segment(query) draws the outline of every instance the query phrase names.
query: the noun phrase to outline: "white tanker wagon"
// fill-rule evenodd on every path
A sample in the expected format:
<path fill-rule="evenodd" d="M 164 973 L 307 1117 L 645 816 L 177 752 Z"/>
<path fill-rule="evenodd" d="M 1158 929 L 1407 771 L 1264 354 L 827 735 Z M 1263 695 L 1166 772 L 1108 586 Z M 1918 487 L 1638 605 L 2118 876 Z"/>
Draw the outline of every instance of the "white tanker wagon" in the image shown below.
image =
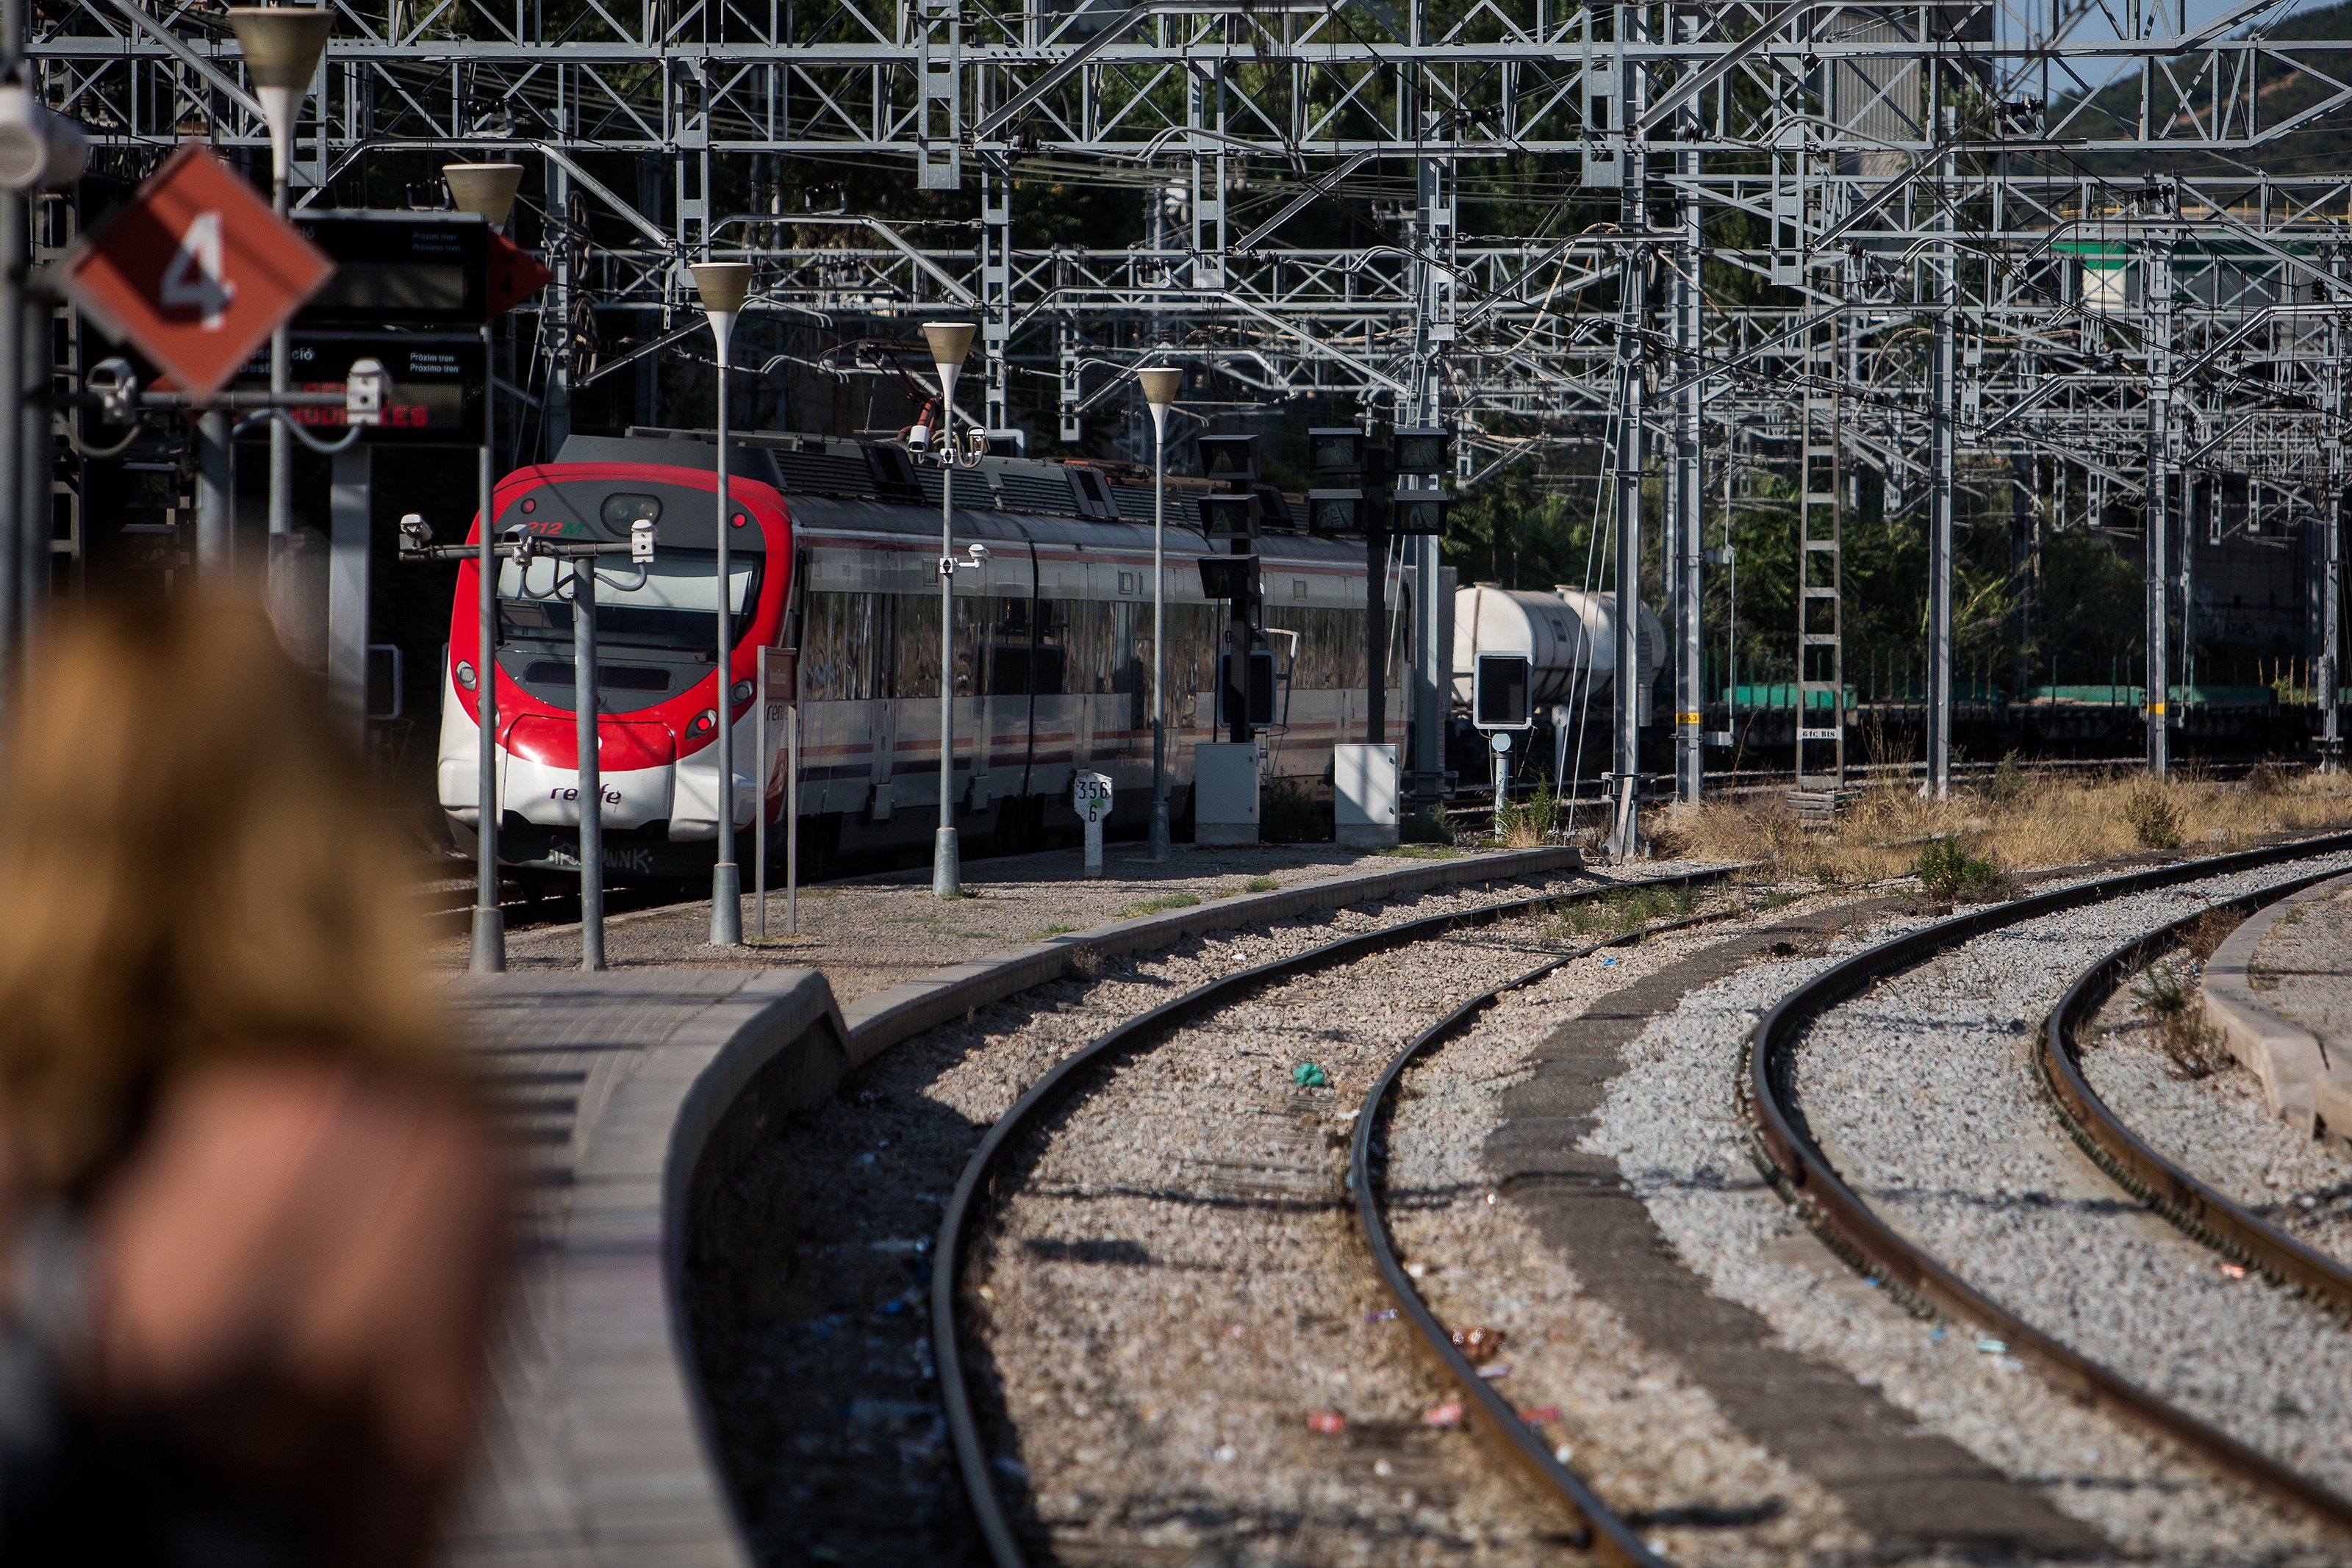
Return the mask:
<path fill-rule="evenodd" d="M 1529 660 L 1530 695 L 1538 729 L 1551 732 L 1532 737 L 1524 756 L 1548 758 L 1555 775 L 1566 768 L 1565 753 L 1576 718 L 1590 705 L 1587 727 L 1597 736 L 1609 730 L 1617 674 L 1618 608 L 1614 592 L 1591 592 L 1561 585 L 1546 593 L 1481 583 L 1457 590 L 1454 617 L 1453 698 L 1457 708 L 1470 706 L 1477 661 L 1481 654 L 1518 656 Z M 1647 717 L 1668 644 L 1662 621 L 1646 604 L 1637 605 L 1637 679 L 1642 712 Z"/>

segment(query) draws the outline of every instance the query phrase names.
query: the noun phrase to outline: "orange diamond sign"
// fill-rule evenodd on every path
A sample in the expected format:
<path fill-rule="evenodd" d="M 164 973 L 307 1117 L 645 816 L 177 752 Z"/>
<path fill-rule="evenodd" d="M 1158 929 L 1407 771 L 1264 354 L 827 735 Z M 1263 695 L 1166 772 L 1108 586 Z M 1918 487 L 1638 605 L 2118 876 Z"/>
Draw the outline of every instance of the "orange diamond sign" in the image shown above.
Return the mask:
<path fill-rule="evenodd" d="M 72 252 L 61 267 L 60 284 L 78 307 L 112 338 L 129 340 L 186 392 L 203 398 L 221 389 L 255 351 L 332 275 L 333 263 L 275 213 L 248 183 L 197 141 L 175 152 L 122 208 Z"/>

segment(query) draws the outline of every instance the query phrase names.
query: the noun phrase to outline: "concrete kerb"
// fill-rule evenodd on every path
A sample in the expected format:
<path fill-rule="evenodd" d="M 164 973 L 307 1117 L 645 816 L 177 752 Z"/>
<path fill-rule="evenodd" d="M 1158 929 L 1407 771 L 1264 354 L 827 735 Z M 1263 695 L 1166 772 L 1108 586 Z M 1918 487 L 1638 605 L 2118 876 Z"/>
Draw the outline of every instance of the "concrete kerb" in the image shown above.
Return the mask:
<path fill-rule="evenodd" d="M 2259 944 L 2276 921 L 2306 902 L 2334 895 L 2352 883 L 2352 874 L 2315 884 L 2259 911 L 2233 930 L 2205 965 L 2199 996 L 2206 1019 L 2219 1031 L 2232 1056 L 2259 1079 L 2271 1112 L 2308 1135 L 2326 1129 L 2339 1136 L 2352 1134 L 2352 1061 L 2334 1061 L 2318 1036 L 2258 1000 L 2252 987 L 2252 967 Z"/>
<path fill-rule="evenodd" d="M 1243 895 L 1106 924 L 1084 932 L 1033 943 L 982 960 L 949 967 L 926 977 L 859 998 L 842 1010 L 850 1039 L 850 1067 L 855 1069 L 889 1047 L 992 1001 L 1065 977 L 1085 958 L 1118 957 L 1151 951 L 1207 932 L 1286 920 L 1298 915 L 1478 882 L 1499 882 L 1583 868 L 1582 853 L 1573 846 L 1468 854 L 1454 859 L 1407 863 L 1389 871 L 1322 879 L 1265 894 Z"/>

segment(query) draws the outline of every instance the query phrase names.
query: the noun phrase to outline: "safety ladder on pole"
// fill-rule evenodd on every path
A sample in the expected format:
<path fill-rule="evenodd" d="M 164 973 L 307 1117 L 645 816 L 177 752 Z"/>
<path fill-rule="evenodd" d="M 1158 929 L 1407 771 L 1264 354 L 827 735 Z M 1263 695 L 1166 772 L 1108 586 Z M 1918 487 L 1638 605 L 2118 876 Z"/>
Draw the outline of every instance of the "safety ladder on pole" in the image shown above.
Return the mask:
<path fill-rule="evenodd" d="M 1801 415 L 1798 563 L 1797 567 L 1798 660 L 1795 686 L 1795 786 L 1800 792 L 1841 789 L 1845 781 L 1842 593 L 1843 468 L 1841 430 L 1842 406 L 1835 383 L 1841 367 L 1834 319 L 1807 329 Z"/>

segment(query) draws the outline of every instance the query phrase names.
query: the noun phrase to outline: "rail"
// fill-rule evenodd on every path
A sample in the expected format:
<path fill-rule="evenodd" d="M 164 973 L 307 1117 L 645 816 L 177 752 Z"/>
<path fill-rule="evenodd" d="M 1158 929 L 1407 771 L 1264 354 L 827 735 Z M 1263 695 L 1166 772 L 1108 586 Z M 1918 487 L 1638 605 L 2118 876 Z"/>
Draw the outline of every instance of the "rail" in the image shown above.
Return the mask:
<path fill-rule="evenodd" d="M 2352 832 L 2336 834 L 2098 878 L 1956 915 L 1872 946 L 1831 966 L 1781 998 L 1756 1027 L 1742 1089 L 1760 1146 L 1759 1163 L 1766 1176 L 1851 1254 L 1858 1254 L 1900 1289 L 1996 1334 L 2092 1402 L 2158 1432 L 2225 1470 L 2341 1525 L 2352 1526 L 2352 1501 L 2144 1390 L 2116 1372 L 2054 1338 L 1979 1291 L 1888 1225 L 1844 1183 L 1786 1100 L 1792 1048 L 1804 1024 L 1872 984 L 1992 930 L 2110 899 L 2352 848 Z"/>

